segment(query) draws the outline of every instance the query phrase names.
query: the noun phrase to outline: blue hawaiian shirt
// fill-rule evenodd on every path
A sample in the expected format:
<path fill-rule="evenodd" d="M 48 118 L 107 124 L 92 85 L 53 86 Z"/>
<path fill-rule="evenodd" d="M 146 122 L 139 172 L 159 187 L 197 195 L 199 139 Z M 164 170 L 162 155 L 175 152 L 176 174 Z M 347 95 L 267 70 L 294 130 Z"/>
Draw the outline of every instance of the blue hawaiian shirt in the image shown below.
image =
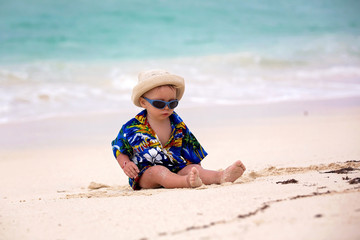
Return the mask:
<path fill-rule="evenodd" d="M 112 147 L 115 158 L 121 153 L 127 155 L 138 167 L 140 171 L 139 175 L 133 179 L 129 179 L 130 186 L 134 189 L 140 189 L 139 184 L 139 180 L 144 171 L 148 168 L 155 165 L 161 165 L 166 167 L 171 171 L 176 173 L 187 165 L 192 164 L 198 164 L 201 160 L 205 158 L 207 154 L 195 137 L 189 130 L 183 121 L 175 112 L 169 117 L 170 119 L 172 130 L 171 137 L 164 147 L 159 140 L 156 134 L 152 129 L 147 120 L 147 111 L 144 110 L 132 119 L 123 125 L 116 139 L 112 141 Z"/>

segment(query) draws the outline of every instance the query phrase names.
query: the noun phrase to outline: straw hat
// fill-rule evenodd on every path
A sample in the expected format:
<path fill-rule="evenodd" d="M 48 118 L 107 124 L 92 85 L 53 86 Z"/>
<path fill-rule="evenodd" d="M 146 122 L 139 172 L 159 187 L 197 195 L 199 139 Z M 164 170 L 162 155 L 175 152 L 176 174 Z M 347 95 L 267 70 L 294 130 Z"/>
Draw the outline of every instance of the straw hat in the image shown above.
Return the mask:
<path fill-rule="evenodd" d="M 155 69 L 157 70 L 142 71 L 138 76 L 138 84 L 133 88 L 132 97 L 133 102 L 136 106 L 141 107 L 140 102 L 140 97 L 147 92 L 156 87 L 164 85 L 174 85 L 176 88 L 177 99 L 180 100 L 184 94 L 185 88 L 185 83 L 183 78 L 179 76 L 171 74 L 165 70 L 161 70 Z"/>

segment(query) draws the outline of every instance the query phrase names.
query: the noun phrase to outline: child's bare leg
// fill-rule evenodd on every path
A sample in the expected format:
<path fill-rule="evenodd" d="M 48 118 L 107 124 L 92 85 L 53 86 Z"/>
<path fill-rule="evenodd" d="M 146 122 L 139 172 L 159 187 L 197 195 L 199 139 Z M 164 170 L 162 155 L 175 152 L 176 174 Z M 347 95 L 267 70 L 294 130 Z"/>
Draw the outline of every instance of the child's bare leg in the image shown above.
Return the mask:
<path fill-rule="evenodd" d="M 172 172 L 164 166 L 156 165 L 158 166 L 153 166 L 147 169 L 143 174 L 140 179 L 139 183 L 142 188 L 157 188 L 161 186 L 168 188 L 179 188 L 198 187 L 202 185 L 201 179 L 199 177 L 199 173 L 196 168 L 191 169 L 187 175 L 179 175 Z"/>
<path fill-rule="evenodd" d="M 202 166 L 198 164 L 190 164 L 178 172 L 179 175 L 186 175 L 190 172 L 192 168 L 196 168 L 198 170 L 200 178 L 205 185 L 215 184 L 219 184 L 221 183 L 222 175 L 223 175 L 222 172 L 218 171 L 209 170 L 202 168 Z"/>
<path fill-rule="evenodd" d="M 223 171 L 222 172 L 221 183 L 228 182 L 233 182 L 239 178 L 245 171 L 246 169 L 242 162 L 241 161 L 237 161 Z"/>
<path fill-rule="evenodd" d="M 226 182 L 233 182 L 237 179 L 243 174 L 246 169 L 244 165 L 243 165 L 241 161 L 236 161 L 236 162 L 223 171 L 217 171 L 209 170 L 202 168 L 202 166 L 198 164 L 192 164 L 187 166 L 178 172 L 179 175 L 184 175 L 188 174 L 190 170 L 194 167 L 199 171 L 199 175 L 203 183 L 207 185 L 212 184 L 220 184 Z"/>

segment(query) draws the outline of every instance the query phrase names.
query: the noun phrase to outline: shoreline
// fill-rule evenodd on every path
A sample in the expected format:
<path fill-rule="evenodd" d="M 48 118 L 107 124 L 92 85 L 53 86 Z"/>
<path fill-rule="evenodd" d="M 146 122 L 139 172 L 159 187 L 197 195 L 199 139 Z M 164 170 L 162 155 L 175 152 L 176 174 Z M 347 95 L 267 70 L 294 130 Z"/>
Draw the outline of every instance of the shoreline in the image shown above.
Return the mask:
<path fill-rule="evenodd" d="M 360 116 L 360 97 L 350 97 L 348 98 L 296 101 L 255 104 L 233 105 L 223 105 L 184 107 L 180 107 L 175 110 L 192 130 L 196 130 L 196 128 L 215 127 L 222 125 L 230 126 L 239 124 L 248 124 L 252 122 L 263 121 L 279 118 L 305 118 L 335 116 Z M 59 134 L 61 138 L 67 139 L 69 141 L 57 141 L 62 145 L 66 146 L 79 141 L 84 140 L 84 134 L 88 139 L 89 135 L 93 140 L 97 141 L 97 137 L 101 138 L 106 134 L 115 136 L 122 125 L 142 110 L 132 105 L 129 109 L 121 109 L 117 111 L 88 113 L 82 113 L 74 115 L 49 117 L 50 118 L 27 120 L 0 124 L 0 130 L 2 133 L 0 137 L 0 144 L 3 148 L 2 151 L 13 150 L 14 148 L 25 147 L 36 148 L 49 147 L 53 144 L 50 142 L 56 138 L 51 136 L 50 131 Z M 70 133 L 75 128 L 77 132 Z M 234 121 L 228 121 L 229 118 L 234 119 Z"/>
<path fill-rule="evenodd" d="M 203 103 L 193 103 L 188 100 L 184 99 L 186 105 L 181 105 L 175 110 L 185 110 L 183 111 L 194 109 L 209 108 L 219 110 L 223 108 L 228 109 L 233 108 L 237 110 L 244 109 L 249 111 L 252 108 L 273 107 L 275 108 L 277 114 L 284 110 L 288 110 L 294 106 L 298 108 L 305 108 L 320 110 L 325 107 L 326 110 L 346 108 L 356 107 L 360 106 L 360 96 L 349 96 L 347 97 L 328 98 L 312 99 L 304 99 L 298 100 L 298 99 L 278 101 L 268 102 L 242 103 L 229 104 L 209 103 L 213 105 L 210 106 Z M 27 123 L 57 119 L 76 118 L 91 116 L 108 115 L 114 115 L 132 112 L 136 113 L 141 111 L 141 108 L 135 106 L 131 103 L 129 101 L 125 108 L 120 108 L 117 110 L 109 110 L 89 112 L 83 112 L 70 114 L 62 114 L 39 118 L 35 118 L 19 120 L 15 120 L 11 122 L 1 122 L 0 127 L 3 125 L 7 125 Z M 255 115 L 250 117 L 256 117 Z"/>

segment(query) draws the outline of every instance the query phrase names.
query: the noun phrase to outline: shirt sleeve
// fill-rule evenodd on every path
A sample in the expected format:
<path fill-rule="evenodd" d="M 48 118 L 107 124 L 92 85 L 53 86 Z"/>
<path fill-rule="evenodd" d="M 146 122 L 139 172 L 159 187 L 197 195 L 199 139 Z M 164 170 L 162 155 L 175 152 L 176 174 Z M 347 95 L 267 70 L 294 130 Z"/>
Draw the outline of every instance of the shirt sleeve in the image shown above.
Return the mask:
<path fill-rule="evenodd" d="M 130 159 L 133 154 L 133 152 L 132 148 L 127 139 L 127 129 L 125 125 L 121 128 L 121 129 L 118 135 L 115 140 L 112 141 L 112 147 L 113 153 L 115 158 L 117 158 L 120 153 L 127 155 Z"/>
<path fill-rule="evenodd" d="M 197 164 L 207 156 L 207 152 L 204 149 L 200 144 L 194 135 L 186 128 L 183 139 L 182 146 L 182 155 L 186 160 L 191 162 Z"/>

